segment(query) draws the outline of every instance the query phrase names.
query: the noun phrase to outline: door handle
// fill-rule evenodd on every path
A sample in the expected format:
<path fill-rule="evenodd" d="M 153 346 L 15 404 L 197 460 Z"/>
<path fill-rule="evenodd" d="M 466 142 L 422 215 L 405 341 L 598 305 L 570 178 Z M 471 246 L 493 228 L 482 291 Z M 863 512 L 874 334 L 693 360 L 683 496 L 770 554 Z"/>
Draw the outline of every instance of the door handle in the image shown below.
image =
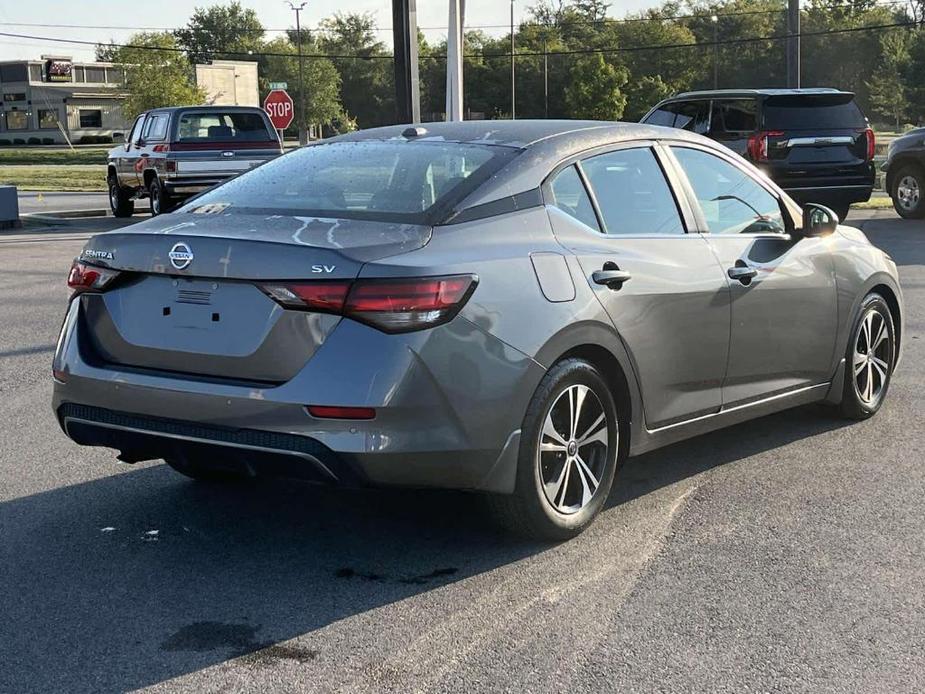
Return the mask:
<path fill-rule="evenodd" d="M 736 280 L 740 282 L 744 285 L 750 284 L 751 280 L 756 277 L 758 273 L 757 269 L 750 267 L 741 261 L 738 261 L 734 267 L 728 269 L 727 273 L 730 279 Z"/>
<path fill-rule="evenodd" d="M 597 284 L 604 285 L 613 290 L 618 290 L 622 287 L 623 283 L 631 279 L 631 273 L 617 269 L 596 270 L 592 275 L 592 280 Z"/>

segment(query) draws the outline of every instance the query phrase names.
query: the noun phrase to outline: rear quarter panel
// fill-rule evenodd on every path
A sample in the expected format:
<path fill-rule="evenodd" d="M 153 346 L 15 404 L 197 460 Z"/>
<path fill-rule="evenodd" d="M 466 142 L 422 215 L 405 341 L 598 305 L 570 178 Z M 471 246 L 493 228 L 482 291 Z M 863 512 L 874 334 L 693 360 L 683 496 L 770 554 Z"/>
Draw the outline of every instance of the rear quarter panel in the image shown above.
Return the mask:
<path fill-rule="evenodd" d="M 830 245 L 834 266 L 838 296 L 839 327 L 837 336 L 835 366 L 845 355 L 851 330 L 858 315 L 863 298 L 878 286 L 885 286 L 894 296 L 899 306 L 899 316 L 892 316 L 899 335 L 897 357 L 897 363 L 901 354 L 902 340 L 904 333 L 904 317 L 903 298 L 896 264 L 881 250 L 872 244 L 860 230 L 847 226 L 839 226 L 838 230 L 825 240 Z"/>

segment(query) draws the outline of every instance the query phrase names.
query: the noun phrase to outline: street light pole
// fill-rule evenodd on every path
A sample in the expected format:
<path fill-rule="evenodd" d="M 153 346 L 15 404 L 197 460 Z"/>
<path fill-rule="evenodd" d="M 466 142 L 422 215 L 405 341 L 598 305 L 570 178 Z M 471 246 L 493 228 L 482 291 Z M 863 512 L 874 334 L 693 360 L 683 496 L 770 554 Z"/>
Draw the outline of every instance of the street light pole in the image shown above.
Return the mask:
<path fill-rule="evenodd" d="M 515 59 L 514 54 L 515 48 L 514 25 L 514 0 L 511 0 L 510 7 L 510 37 L 511 59 L 511 118 L 512 120 L 516 118 L 515 102 Z"/>
<path fill-rule="evenodd" d="M 711 15 L 711 21 L 713 25 L 713 40 L 714 46 L 713 75 L 714 89 L 718 89 L 718 15 Z"/>
<path fill-rule="evenodd" d="M 292 2 L 286 2 L 295 13 L 296 20 L 298 61 L 299 75 L 299 87 L 298 118 L 299 144 L 303 145 L 307 143 L 307 136 L 305 120 L 304 85 L 304 78 L 300 18 L 300 13 L 308 2 L 303 2 L 297 5 Z"/>

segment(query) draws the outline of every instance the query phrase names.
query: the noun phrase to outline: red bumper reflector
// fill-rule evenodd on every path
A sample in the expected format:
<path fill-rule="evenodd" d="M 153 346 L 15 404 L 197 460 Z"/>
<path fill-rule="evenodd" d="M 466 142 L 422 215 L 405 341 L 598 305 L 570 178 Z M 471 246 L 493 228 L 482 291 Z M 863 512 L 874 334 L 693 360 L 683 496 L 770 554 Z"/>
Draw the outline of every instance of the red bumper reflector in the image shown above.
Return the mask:
<path fill-rule="evenodd" d="M 310 405 L 305 408 L 315 418 L 334 419 L 369 420 L 375 418 L 375 409 L 366 407 L 351 407 Z"/>

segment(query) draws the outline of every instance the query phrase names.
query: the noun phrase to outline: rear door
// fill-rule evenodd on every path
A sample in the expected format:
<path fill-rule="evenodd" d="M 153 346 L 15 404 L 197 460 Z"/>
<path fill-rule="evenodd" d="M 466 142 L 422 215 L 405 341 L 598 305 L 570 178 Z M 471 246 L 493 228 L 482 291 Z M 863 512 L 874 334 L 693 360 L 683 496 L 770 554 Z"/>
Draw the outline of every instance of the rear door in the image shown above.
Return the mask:
<path fill-rule="evenodd" d="M 671 145 L 670 150 L 688 181 L 700 225 L 726 274 L 725 281 L 730 297 L 731 328 L 728 366 L 723 387 L 723 406 L 728 407 L 798 388 L 826 383 L 831 377 L 838 321 L 836 286 L 828 240 L 823 238 L 800 238 L 789 233 L 787 212 L 776 192 L 748 170 L 743 162 L 695 145 Z"/>
<path fill-rule="evenodd" d="M 728 295 L 723 275 L 706 240 L 699 233 L 686 234 L 686 207 L 678 203 L 652 144 L 635 144 L 585 158 L 560 170 L 549 180 L 545 193 L 555 234 L 561 243 L 575 253 L 586 279 L 610 317 L 633 360 L 642 389 L 647 427 L 654 428 L 717 411 L 721 404 L 721 385 L 726 366 L 729 329 Z M 627 279 L 621 282 L 616 273 L 626 273 Z"/>
<path fill-rule="evenodd" d="M 773 179 L 785 190 L 837 186 L 863 186 L 872 184 L 872 157 L 873 133 L 869 130 L 867 120 L 849 93 L 770 96 L 763 102 L 761 116 L 762 130 L 766 135 L 766 142 L 762 143 L 762 161 Z"/>
<path fill-rule="evenodd" d="M 757 100 L 752 97 L 742 99 L 714 99 L 712 103 L 712 112 L 708 136 L 724 145 L 741 156 L 747 156 L 749 139 L 757 129 Z"/>
<path fill-rule="evenodd" d="M 706 135 L 710 126 L 710 117 L 711 103 L 709 99 L 700 99 L 698 100 L 668 102 L 659 106 L 644 117 L 642 122 L 649 124 L 681 129 L 700 134 Z"/>

